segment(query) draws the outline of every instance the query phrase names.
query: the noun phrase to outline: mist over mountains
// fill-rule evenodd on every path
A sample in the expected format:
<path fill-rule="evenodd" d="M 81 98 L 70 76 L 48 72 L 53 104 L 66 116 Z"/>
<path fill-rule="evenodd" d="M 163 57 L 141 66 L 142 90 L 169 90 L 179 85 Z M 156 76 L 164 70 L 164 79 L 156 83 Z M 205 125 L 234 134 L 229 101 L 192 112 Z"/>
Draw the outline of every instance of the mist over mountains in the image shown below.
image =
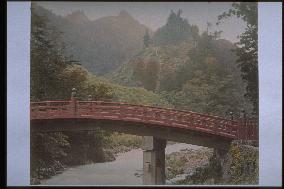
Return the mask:
<path fill-rule="evenodd" d="M 85 15 L 83 11 L 78 10 L 78 11 L 73 12 L 65 17 L 65 18 L 71 22 L 73 22 L 75 24 L 81 24 L 85 23 L 90 22 L 90 21 L 86 15 Z"/>
<path fill-rule="evenodd" d="M 116 16 L 109 16 L 100 18 L 96 20 L 89 20 L 83 11 L 76 11 L 66 16 L 62 16 L 56 15 L 50 11 L 40 6 L 35 6 L 34 12 L 39 15 L 44 16 L 49 20 L 50 24 L 56 27 L 59 31 L 63 32 L 63 40 L 66 46 L 66 53 L 73 56 L 74 59 L 78 61 L 87 69 L 91 72 L 100 75 L 111 71 L 116 68 L 143 48 L 143 37 L 147 29 L 152 33 L 150 29 L 140 23 L 136 20 L 127 12 L 123 10 Z"/>

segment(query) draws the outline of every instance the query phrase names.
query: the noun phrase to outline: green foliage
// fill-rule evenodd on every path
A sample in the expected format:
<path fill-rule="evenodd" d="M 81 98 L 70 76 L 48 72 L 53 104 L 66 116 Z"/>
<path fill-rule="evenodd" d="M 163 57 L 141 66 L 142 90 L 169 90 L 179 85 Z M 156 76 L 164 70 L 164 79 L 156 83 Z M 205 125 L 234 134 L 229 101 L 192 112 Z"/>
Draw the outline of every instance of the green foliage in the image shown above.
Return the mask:
<path fill-rule="evenodd" d="M 176 13 L 172 11 L 171 12 L 168 18 L 166 25 L 158 29 L 156 33 L 154 34 L 153 39 L 153 40 L 156 45 L 160 45 L 177 44 L 185 40 L 190 37 L 196 37 L 198 34 L 198 28 L 195 26 L 191 26 L 186 19 L 182 18 L 181 16 L 182 10 L 179 9 L 177 13 Z"/>
<path fill-rule="evenodd" d="M 102 87 L 106 89 L 107 93 L 103 93 L 105 94 L 98 100 L 104 100 L 117 102 L 121 102 L 133 104 L 146 105 L 150 105 L 164 107 L 171 107 L 171 105 L 164 99 L 160 96 L 159 95 L 140 87 L 127 87 L 112 83 L 107 80 L 106 79 L 97 77 L 93 75 L 89 75 L 88 79 L 87 86 L 91 87 L 93 85 L 101 85 L 105 87 Z M 111 97 L 109 98 L 106 97 Z"/>
<path fill-rule="evenodd" d="M 227 183 L 240 184 L 258 184 L 259 166 L 258 154 L 258 150 L 251 150 L 248 146 L 242 145 L 244 146 L 235 145 L 237 144 L 232 144 L 230 148 L 230 154 L 232 158 L 232 161 L 230 165 L 230 178 L 227 182 Z"/>
<path fill-rule="evenodd" d="M 53 133 L 47 134 L 39 133 L 35 135 L 32 135 L 31 142 L 31 149 L 33 153 L 31 154 L 42 155 L 40 158 L 41 159 L 47 160 L 52 159 L 58 160 L 67 156 L 65 149 L 70 147 L 69 141 L 67 136 L 60 132 L 58 133 Z M 30 159 L 34 159 L 33 157 Z"/>
<path fill-rule="evenodd" d="M 61 39 L 61 33 L 53 27 L 50 26 L 48 20 L 44 17 L 38 15 L 32 10 L 31 46 L 31 101 L 51 100 L 66 99 L 70 99 L 71 88 L 75 87 L 81 89 L 82 84 L 85 83 L 87 71 L 76 65 L 71 64 L 71 58 L 64 56 L 64 45 Z M 48 175 L 44 170 L 48 170 L 60 161 L 61 162 L 67 162 L 65 158 L 69 158 L 69 151 L 72 146 L 71 144 L 72 140 L 65 133 L 59 132 L 61 133 L 32 133 L 31 138 L 31 163 L 32 177 L 37 172 L 37 176 Z M 32 4 L 32 9 L 34 9 L 34 4 Z M 41 170 L 40 172 L 35 170 Z"/>
<path fill-rule="evenodd" d="M 72 58 L 65 56 L 64 52 L 65 46 L 61 38 L 62 33 L 55 28 L 50 25 L 46 17 L 35 14 L 35 11 L 32 10 L 31 47 L 31 100 L 34 101 L 46 100 L 61 99 L 66 99 L 70 98 L 70 91 L 71 87 L 79 87 L 85 81 L 85 77 L 86 71 L 72 64 Z M 34 4 L 32 4 L 32 9 L 34 9 Z"/>
<path fill-rule="evenodd" d="M 253 103 L 255 113 L 259 112 L 258 111 L 258 38 L 257 29 L 258 25 L 257 20 L 258 16 L 257 15 L 257 2 L 242 2 L 238 3 L 233 3 L 232 8 L 220 15 L 218 19 L 220 20 L 234 16 L 236 16 L 244 20 L 247 24 L 246 31 L 239 36 L 240 40 L 235 44 L 239 47 L 235 50 L 238 57 L 237 63 L 238 62 L 242 72 L 242 77 L 247 83 L 246 92 L 245 96 Z"/>
<path fill-rule="evenodd" d="M 160 67 L 160 66 L 159 62 L 155 61 L 149 61 L 147 64 L 145 78 L 146 82 L 145 80 L 145 88 L 148 90 L 154 91 L 156 89 L 159 75 Z"/>
<path fill-rule="evenodd" d="M 176 108 L 182 109 L 186 109 L 203 113 L 208 113 L 226 116 L 228 112 L 233 111 L 236 115 L 243 107 L 249 113 L 251 113 L 251 103 L 244 98 L 245 89 L 245 85 L 242 80 L 241 76 L 241 72 L 237 66 L 236 59 L 236 55 L 231 50 L 235 48 L 233 44 L 225 40 L 216 40 L 213 35 L 208 35 L 206 32 L 201 35 L 197 35 L 195 39 L 191 39 L 184 41 L 177 45 L 157 46 L 151 46 L 146 48 L 129 62 L 108 77 L 111 81 L 128 86 L 139 86 L 149 90 L 156 89 L 154 91 L 160 95 Z M 154 72 L 150 74 L 146 72 L 149 60 L 153 60 L 159 64 L 158 73 L 156 76 L 155 69 L 148 69 Z M 152 86 L 147 86 L 147 79 Z"/>
<path fill-rule="evenodd" d="M 115 132 L 111 134 L 112 135 L 108 138 L 109 144 L 108 142 L 108 146 L 111 146 L 113 148 L 120 148 L 122 146 L 132 148 L 130 149 L 136 148 L 140 148 L 142 144 L 142 137 L 140 136 L 132 135 L 128 134 L 124 134 Z"/>
<path fill-rule="evenodd" d="M 229 151 L 225 158 L 226 159 L 220 159 L 221 157 L 217 155 L 216 150 L 214 155 L 210 157 L 208 165 L 201 167 L 197 168 L 194 174 L 188 176 L 184 179 L 177 182 L 174 184 L 188 184 L 186 185 L 196 184 L 200 185 L 205 184 L 231 184 L 235 185 L 246 184 L 258 184 L 259 166 L 258 167 L 259 162 L 258 155 L 258 149 L 252 146 L 244 145 L 239 145 L 236 143 L 232 143 L 230 147 Z M 223 166 L 221 163 L 222 160 Z"/>
<path fill-rule="evenodd" d="M 160 68 L 160 66 L 159 62 L 151 60 L 150 60 L 146 62 L 142 61 L 138 61 L 133 71 L 133 77 L 136 81 L 140 82 L 143 87 L 148 90 L 153 91 L 156 89 L 157 85 Z"/>
<path fill-rule="evenodd" d="M 85 95 L 83 96 L 86 96 L 91 95 L 92 99 L 92 100 L 99 101 L 108 101 L 112 99 L 113 99 L 114 95 L 112 89 L 105 84 L 100 82 L 94 82 L 93 80 L 89 78 L 85 85 L 84 93 Z"/>
<path fill-rule="evenodd" d="M 177 70 L 177 74 L 175 79 L 179 83 L 174 90 L 169 93 L 165 91 L 161 93 L 165 98 L 177 108 L 186 109 L 202 113 L 210 113 L 210 114 L 226 116 L 227 113 L 231 111 L 234 112 L 238 112 L 241 107 L 246 106 L 239 94 L 237 83 L 234 81 L 234 77 L 225 70 L 223 66 L 219 64 L 215 58 L 211 56 L 203 56 L 196 55 L 194 49 L 191 53 L 191 61 L 183 65 Z"/>
<path fill-rule="evenodd" d="M 131 103 L 131 104 L 150 105 L 164 107 L 171 107 L 171 106 L 167 101 L 157 94 L 150 92 L 142 88 L 133 88 L 123 87 L 118 85 L 114 85 L 115 89 L 115 92 L 114 101 L 125 102 Z"/>
<path fill-rule="evenodd" d="M 73 66 L 68 66 L 67 68 L 63 70 L 61 74 L 56 77 L 60 80 L 59 81 L 57 85 L 60 87 L 60 90 L 55 91 L 55 94 L 53 98 L 57 97 L 57 99 L 64 99 L 69 100 L 70 98 L 71 90 L 72 88 L 76 88 L 78 92 L 78 99 L 83 98 L 87 95 L 83 93 L 84 91 L 84 86 L 87 81 L 87 79 L 88 71 L 82 67 L 77 65 L 71 65 Z"/>
<path fill-rule="evenodd" d="M 102 130 L 98 128 L 92 131 L 72 132 L 67 132 L 63 133 L 68 136 L 70 140 L 70 144 L 71 148 L 68 152 L 68 156 L 66 160 L 65 161 L 67 164 L 76 165 L 84 164 L 90 162 L 100 162 L 104 161 L 104 158 L 103 147 L 106 142 L 107 138 L 109 134 Z"/>
<path fill-rule="evenodd" d="M 30 149 L 31 153 L 31 177 L 42 177 L 47 176 L 45 172 L 41 170 L 42 168 L 46 169 L 52 167 L 56 164 L 63 159 L 67 157 L 67 152 L 70 147 L 70 144 L 67 136 L 60 132 L 56 133 L 35 133 L 31 134 L 31 145 Z"/>
<path fill-rule="evenodd" d="M 137 60 L 135 63 L 135 65 L 133 71 L 133 76 L 132 74 L 133 79 L 139 82 L 142 87 L 143 85 L 143 79 L 145 78 L 145 74 L 146 66 L 145 62 L 141 60 Z"/>
<path fill-rule="evenodd" d="M 184 172 L 184 166 L 187 161 L 186 157 L 184 156 L 176 156 L 173 154 L 170 156 L 166 156 L 166 160 L 165 158 L 166 163 L 166 167 L 168 167 L 168 170 L 166 172 L 166 177 L 167 179 L 171 179 L 175 177 L 176 175 L 183 174 Z"/>

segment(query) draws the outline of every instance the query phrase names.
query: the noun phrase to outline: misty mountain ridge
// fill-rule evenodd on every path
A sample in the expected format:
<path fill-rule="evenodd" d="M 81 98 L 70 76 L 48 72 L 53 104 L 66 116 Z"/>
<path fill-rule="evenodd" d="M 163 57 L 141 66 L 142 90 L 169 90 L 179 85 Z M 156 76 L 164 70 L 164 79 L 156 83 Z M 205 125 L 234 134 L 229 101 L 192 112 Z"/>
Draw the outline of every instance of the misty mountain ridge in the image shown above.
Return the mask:
<path fill-rule="evenodd" d="M 75 23 L 80 24 L 86 23 L 90 21 L 88 17 L 87 17 L 83 11 L 79 10 L 73 12 L 72 13 L 67 15 L 67 16 L 64 17 L 71 22 Z"/>
<path fill-rule="evenodd" d="M 110 16 L 99 18 L 95 20 L 90 20 L 83 11 L 76 11 L 66 16 L 62 16 L 56 15 L 50 11 L 40 6 L 36 5 L 34 9 L 34 13 L 46 17 L 55 28 L 64 33 L 62 36 L 64 42 L 66 46 L 66 54 L 71 56 L 78 61 L 87 69 L 94 74 L 101 75 L 111 71 L 120 66 L 124 62 L 131 58 L 135 54 L 139 52 L 143 47 L 143 37 L 147 29 L 150 33 L 154 33 L 148 28 L 141 24 L 130 15 L 127 11 L 123 10 L 116 16 Z"/>
<path fill-rule="evenodd" d="M 68 15 L 63 17 L 54 14 L 50 11 L 36 5 L 35 13 L 45 15 L 55 27 L 64 33 L 63 38 L 67 48 L 66 53 L 73 56 L 77 60 L 87 69 L 91 72 L 97 75 L 102 75 L 116 73 L 111 77 L 118 82 L 116 77 L 120 71 L 120 67 L 125 68 L 124 64 L 128 62 L 130 63 L 138 57 L 145 59 L 144 54 L 148 55 L 157 54 L 157 49 L 167 57 L 172 56 L 170 64 L 175 67 L 180 64 L 182 59 L 187 58 L 188 48 L 182 46 L 192 46 L 194 38 L 198 38 L 199 34 L 198 27 L 194 25 L 190 25 L 187 20 L 181 17 L 181 12 L 179 11 L 176 13 L 172 11 L 166 24 L 154 32 L 134 19 L 127 11 L 123 10 L 116 16 L 108 16 L 99 18 L 95 20 L 90 20 L 82 10 L 75 11 Z M 231 51 L 229 50 L 235 46 L 230 41 L 219 39 L 216 43 L 215 49 L 218 53 L 220 63 L 232 70 L 236 69 L 233 63 L 235 58 L 229 58 Z M 143 39 L 147 29 L 148 30 L 155 48 L 143 49 Z M 176 51 L 178 48 L 181 52 Z M 124 72 L 122 75 L 126 76 Z"/>

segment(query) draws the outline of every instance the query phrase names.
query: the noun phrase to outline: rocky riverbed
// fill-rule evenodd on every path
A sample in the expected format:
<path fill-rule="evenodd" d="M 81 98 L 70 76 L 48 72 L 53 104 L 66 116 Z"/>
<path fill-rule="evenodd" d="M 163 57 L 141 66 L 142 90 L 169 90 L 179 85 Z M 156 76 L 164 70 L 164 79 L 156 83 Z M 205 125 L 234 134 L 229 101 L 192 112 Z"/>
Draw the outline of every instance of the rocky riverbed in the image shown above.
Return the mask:
<path fill-rule="evenodd" d="M 245 143 L 242 141 L 233 141 L 227 153 L 222 155 L 216 150 L 206 148 L 194 149 L 188 149 L 166 155 L 166 163 L 167 167 L 166 174 L 168 179 L 167 184 L 200 185 L 212 185 L 216 184 L 221 185 L 240 185 L 238 184 L 247 185 L 255 185 L 259 183 L 258 147 L 253 145 L 247 141 Z"/>
<path fill-rule="evenodd" d="M 209 164 L 210 159 L 213 155 L 213 149 L 205 148 L 201 147 L 203 148 L 193 149 L 184 149 L 178 152 L 171 153 L 166 155 L 166 172 L 167 184 L 175 184 L 180 183 L 188 177 L 194 175 L 198 169 L 208 166 Z"/>

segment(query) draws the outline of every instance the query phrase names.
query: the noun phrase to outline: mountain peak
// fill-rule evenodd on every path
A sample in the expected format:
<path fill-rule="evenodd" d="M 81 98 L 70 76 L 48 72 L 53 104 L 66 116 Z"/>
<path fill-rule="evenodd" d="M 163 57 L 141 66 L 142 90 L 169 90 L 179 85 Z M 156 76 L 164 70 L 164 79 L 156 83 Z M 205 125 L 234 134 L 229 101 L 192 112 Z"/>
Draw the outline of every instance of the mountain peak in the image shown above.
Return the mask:
<path fill-rule="evenodd" d="M 124 17 L 124 18 L 128 17 L 133 18 L 131 16 L 127 11 L 124 10 L 120 11 L 120 12 L 118 16 L 119 17 Z"/>
<path fill-rule="evenodd" d="M 75 11 L 65 17 L 70 21 L 78 24 L 79 24 L 88 22 L 89 20 L 88 18 L 83 11 L 79 10 L 78 10 L 76 11 Z"/>

